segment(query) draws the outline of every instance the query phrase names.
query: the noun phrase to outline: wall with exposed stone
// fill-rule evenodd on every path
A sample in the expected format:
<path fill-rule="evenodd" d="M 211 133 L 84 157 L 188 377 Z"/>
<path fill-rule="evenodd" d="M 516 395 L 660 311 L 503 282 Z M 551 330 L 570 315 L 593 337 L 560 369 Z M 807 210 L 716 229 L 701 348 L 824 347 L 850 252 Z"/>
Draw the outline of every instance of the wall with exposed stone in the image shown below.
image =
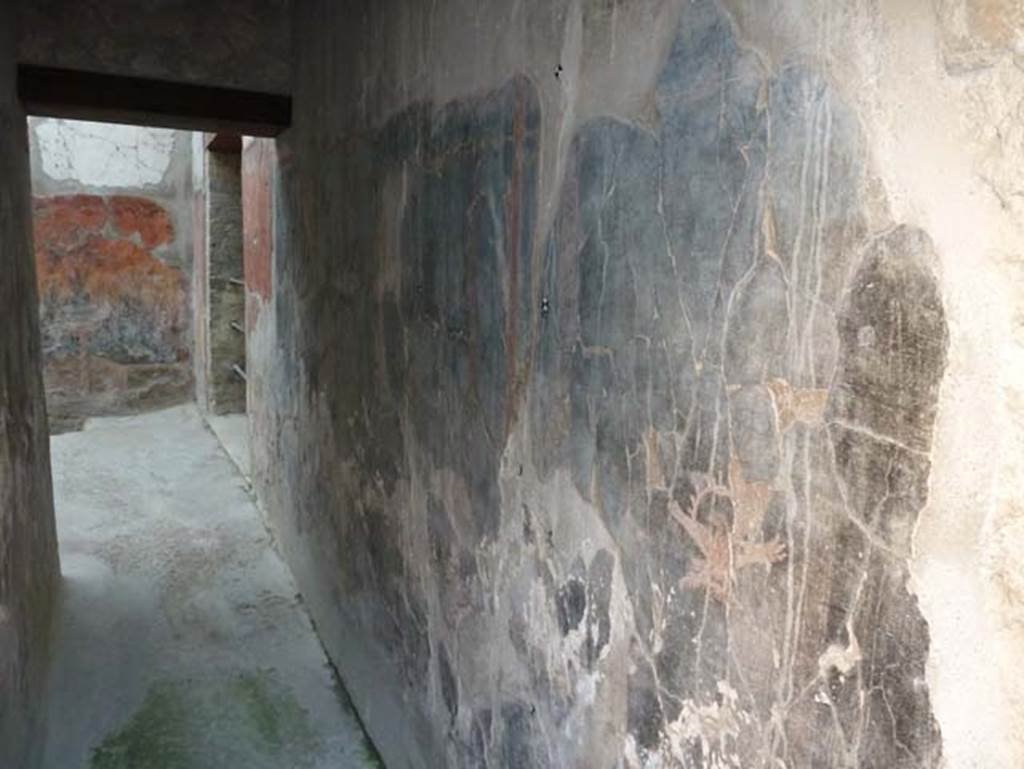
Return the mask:
<path fill-rule="evenodd" d="M 208 146 L 214 136 L 195 132 L 192 136 L 193 204 L 193 314 L 196 399 L 202 410 L 216 414 L 244 413 L 246 409 L 245 352 L 245 302 L 242 212 L 241 138 L 237 137 L 225 148 L 211 150 Z"/>
<path fill-rule="evenodd" d="M 182 402 L 193 396 L 190 283 L 192 259 L 191 182 L 190 134 L 168 130 L 45 119 L 31 120 L 35 241 L 47 393 L 52 429 L 76 428 L 88 416 L 125 413 Z"/>
<path fill-rule="evenodd" d="M 1021 42 L 1024 26 L 1015 0 L 547 2 L 307 3 L 295 6 L 295 125 L 275 147 L 272 294 L 258 307 L 249 356 L 263 383 L 255 417 L 256 484 L 330 652 L 389 767 L 1020 767 L 1024 705 L 1012 657 L 1020 642 L 1021 465 L 1020 258 L 1024 253 Z"/>
<path fill-rule="evenodd" d="M 0 766 L 30 769 L 38 765 L 44 732 L 43 698 L 52 608 L 55 600 L 58 569 L 45 404 L 43 398 L 41 352 L 31 234 L 28 147 L 25 119 L 16 103 L 13 46 L 13 26 L 8 4 L 0 4 L 0 329 L 0 478 Z"/>

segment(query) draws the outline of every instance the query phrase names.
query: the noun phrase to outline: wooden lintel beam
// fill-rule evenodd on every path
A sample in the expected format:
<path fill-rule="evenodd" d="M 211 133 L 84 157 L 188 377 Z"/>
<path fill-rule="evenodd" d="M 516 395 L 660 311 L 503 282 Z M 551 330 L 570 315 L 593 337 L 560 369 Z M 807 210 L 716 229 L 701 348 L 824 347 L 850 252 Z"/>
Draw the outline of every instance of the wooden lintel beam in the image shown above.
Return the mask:
<path fill-rule="evenodd" d="M 211 134 L 209 132 L 205 137 L 207 151 L 226 154 L 240 154 L 242 150 L 242 136 L 236 133 L 227 133 L 220 132 Z"/>
<path fill-rule="evenodd" d="M 291 97 L 283 95 L 43 67 L 18 65 L 18 92 L 25 111 L 31 115 L 172 128 L 226 134 L 274 137 L 291 124 Z"/>

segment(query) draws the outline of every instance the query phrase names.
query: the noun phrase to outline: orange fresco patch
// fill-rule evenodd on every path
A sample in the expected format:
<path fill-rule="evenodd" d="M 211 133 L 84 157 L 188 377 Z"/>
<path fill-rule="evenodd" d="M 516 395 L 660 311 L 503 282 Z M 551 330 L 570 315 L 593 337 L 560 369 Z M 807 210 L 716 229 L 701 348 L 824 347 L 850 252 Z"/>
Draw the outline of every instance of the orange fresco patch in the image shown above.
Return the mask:
<path fill-rule="evenodd" d="M 175 308 L 182 303 L 184 288 L 184 276 L 181 271 L 167 265 L 155 258 L 150 252 L 127 240 L 110 240 L 98 239 L 89 243 L 87 258 L 92 259 L 92 268 L 85 272 L 82 287 L 91 299 L 103 298 L 115 301 L 133 300 L 165 310 Z"/>
<path fill-rule="evenodd" d="M 40 291 L 44 297 L 63 299 L 84 292 L 89 298 L 121 301 L 132 299 L 165 308 L 182 302 L 184 287 L 184 276 L 181 271 L 165 264 L 145 249 L 128 240 L 112 240 L 100 237 L 92 237 L 81 246 L 63 251 L 37 251 L 37 263 Z"/>
<path fill-rule="evenodd" d="M 173 238 L 173 227 L 166 211 L 152 201 L 125 197 L 108 200 L 97 196 L 79 195 L 36 199 L 34 206 L 35 241 L 38 283 L 42 300 L 49 303 L 62 303 L 79 296 L 93 303 L 123 304 L 128 303 L 145 308 L 162 323 L 180 326 L 185 320 L 186 281 L 183 272 L 157 258 L 150 249 Z M 140 246 L 133 238 L 137 233 L 146 247 Z"/>
<path fill-rule="evenodd" d="M 110 204 L 98 196 L 78 195 L 56 198 L 42 198 L 35 201 L 36 267 L 41 294 L 65 296 L 83 291 L 110 299 L 121 299 L 131 297 L 164 300 L 183 289 L 184 274 L 159 259 L 149 250 L 173 237 L 174 228 L 166 211 L 152 201 L 130 198 L 114 198 Z M 136 245 L 129 237 L 138 234 L 146 248 Z M 115 232 L 108 225 L 113 217 Z"/>
<path fill-rule="evenodd" d="M 175 234 L 172 221 L 166 210 L 151 200 L 136 197 L 116 196 L 110 199 L 110 211 L 118 234 L 128 237 L 138 234 L 144 247 L 151 249 L 172 242 Z"/>
<path fill-rule="evenodd" d="M 90 235 L 102 232 L 107 223 L 109 215 L 106 203 L 102 197 L 86 195 L 77 195 L 49 198 L 35 198 L 34 203 L 34 225 L 37 248 L 42 245 L 50 249 L 69 248 L 79 244 Z"/>

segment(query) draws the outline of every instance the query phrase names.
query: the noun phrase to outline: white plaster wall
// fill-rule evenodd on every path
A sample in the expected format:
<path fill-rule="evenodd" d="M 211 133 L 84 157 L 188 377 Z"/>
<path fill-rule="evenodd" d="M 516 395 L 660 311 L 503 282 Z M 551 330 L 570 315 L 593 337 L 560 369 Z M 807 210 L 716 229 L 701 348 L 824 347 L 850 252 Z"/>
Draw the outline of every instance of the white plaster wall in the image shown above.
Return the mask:
<path fill-rule="evenodd" d="M 42 173 L 56 182 L 76 182 L 89 187 L 104 188 L 143 188 L 162 183 L 170 169 L 174 154 L 176 132 L 172 130 L 55 119 L 35 120 L 34 132 Z"/>
<path fill-rule="evenodd" d="M 1021 576 L 1024 508 L 1017 502 L 1024 478 L 1024 424 L 1021 420 L 1024 389 L 1024 340 L 1019 332 L 1024 288 L 1020 266 L 1024 253 L 1024 156 L 1021 151 L 1019 115 L 1024 115 L 1024 74 L 1008 56 L 973 74 L 949 66 L 942 33 L 949 25 L 948 4 L 903 0 L 882 5 L 875 23 L 883 51 L 862 59 L 856 71 L 880 174 L 895 216 L 917 223 L 931 233 L 942 260 L 945 304 L 950 326 L 950 354 L 936 431 L 929 507 L 922 513 L 915 543 L 914 583 L 933 637 L 928 674 L 936 716 L 942 729 L 945 765 L 954 769 L 1017 769 L 1024 765 L 1024 688 L 1018 676 L 1020 652 L 1024 651 L 1024 597 L 1000 573 Z M 970 2 L 974 14 L 998 3 Z"/>

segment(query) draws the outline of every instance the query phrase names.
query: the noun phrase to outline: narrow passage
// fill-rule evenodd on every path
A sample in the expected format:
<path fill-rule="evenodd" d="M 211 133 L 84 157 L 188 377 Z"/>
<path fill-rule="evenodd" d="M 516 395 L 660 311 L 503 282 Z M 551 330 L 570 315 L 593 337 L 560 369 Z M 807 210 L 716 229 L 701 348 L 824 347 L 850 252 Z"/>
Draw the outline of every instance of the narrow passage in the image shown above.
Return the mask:
<path fill-rule="evenodd" d="M 134 417 L 90 420 L 84 431 L 55 436 L 52 443 L 57 520 L 64 581 L 55 632 L 55 655 L 49 690 L 49 727 L 45 769 L 342 769 L 377 766 L 355 718 L 333 676 L 289 572 L 275 550 L 248 491 L 248 483 L 192 405 Z"/>

